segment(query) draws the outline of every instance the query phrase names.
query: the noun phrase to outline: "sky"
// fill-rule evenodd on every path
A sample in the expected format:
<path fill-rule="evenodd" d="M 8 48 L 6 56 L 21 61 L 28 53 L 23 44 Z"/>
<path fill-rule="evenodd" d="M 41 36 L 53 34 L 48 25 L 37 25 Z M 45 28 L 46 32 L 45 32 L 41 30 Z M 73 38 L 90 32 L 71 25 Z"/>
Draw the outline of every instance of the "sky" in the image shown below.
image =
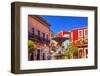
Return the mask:
<path fill-rule="evenodd" d="M 80 28 L 89 26 L 88 25 L 88 17 L 81 17 L 67 16 L 40 16 L 44 19 L 51 25 L 50 28 L 54 33 L 55 34 L 56 34 L 60 31 L 69 31 L 75 28 Z"/>

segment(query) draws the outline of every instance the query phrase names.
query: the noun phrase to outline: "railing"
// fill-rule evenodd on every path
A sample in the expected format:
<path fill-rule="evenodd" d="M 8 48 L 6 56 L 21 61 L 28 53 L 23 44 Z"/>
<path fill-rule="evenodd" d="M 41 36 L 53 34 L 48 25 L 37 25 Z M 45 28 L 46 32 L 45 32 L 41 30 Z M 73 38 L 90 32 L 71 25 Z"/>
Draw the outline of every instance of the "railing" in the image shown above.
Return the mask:
<path fill-rule="evenodd" d="M 49 42 L 50 44 L 50 40 L 47 39 L 39 36 L 38 35 L 34 35 L 34 33 L 32 36 L 32 33 L 29 37 L 29 39 L 34 40 L 32 41 L 36 40 L 40 42 L 48 44 Z"/>

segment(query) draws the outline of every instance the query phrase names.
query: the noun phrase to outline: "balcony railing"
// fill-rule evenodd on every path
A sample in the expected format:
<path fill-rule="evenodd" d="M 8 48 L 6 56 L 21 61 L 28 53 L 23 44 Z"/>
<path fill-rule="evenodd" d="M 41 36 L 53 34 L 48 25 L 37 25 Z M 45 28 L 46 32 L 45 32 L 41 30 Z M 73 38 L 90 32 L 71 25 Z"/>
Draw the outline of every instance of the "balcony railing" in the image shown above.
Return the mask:
<path fill-rule="evenodd" d="M 84 39 L 86 40 L 77 40 L 70 43 L 71 46 L 79 46 L 77 47 L 81 46 L 80 47 L 84 46 L 82 47 L 88 46 L 88 39 Z"/>
<path fill-rule="evenodd" d="M 29 40 L 30 39 L 34 41 L 37 41 L 48 44 L 50 43 L 50 40 L 39 36 L 37 35 L 32 34 L 29 36 Z"/>

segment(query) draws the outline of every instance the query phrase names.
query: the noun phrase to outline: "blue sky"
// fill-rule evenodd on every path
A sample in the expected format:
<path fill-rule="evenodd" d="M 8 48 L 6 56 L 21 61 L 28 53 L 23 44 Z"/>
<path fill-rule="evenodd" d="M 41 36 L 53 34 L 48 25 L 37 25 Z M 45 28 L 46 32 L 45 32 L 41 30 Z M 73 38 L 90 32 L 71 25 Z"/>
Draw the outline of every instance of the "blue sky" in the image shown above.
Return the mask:
<path fill-rule="evenodd" d="M 40 16 L 43 18 L 48 22 L 50 23 L 48 24 L 51 24 L 50 28 L 54 33 L 55 34 L 56 34 L 60 31 L 68 31 L 75 28 L 87 27 L 88 25 L 88 17 L 81 17 L 67 16 Z"/>

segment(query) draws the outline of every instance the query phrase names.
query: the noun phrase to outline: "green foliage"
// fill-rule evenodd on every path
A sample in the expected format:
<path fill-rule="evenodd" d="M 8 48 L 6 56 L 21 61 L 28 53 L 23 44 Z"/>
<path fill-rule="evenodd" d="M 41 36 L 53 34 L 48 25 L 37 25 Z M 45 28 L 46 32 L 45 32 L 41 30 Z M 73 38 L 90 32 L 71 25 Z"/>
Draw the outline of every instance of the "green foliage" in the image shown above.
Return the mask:
<path fill-rule="evenodd" d="M 74 46 L 70 46 L 72 47 L 69 47 L 69 51 L 72 53 L 76 53 L 78 50 L 78 48 Z"/>
<path fill-rule="evenodd" d="M 73 46 L 68 47 L 64 52 L 64 55 L 65 59 L 71 59 L 72 58 L 74 53 L 78 52 L 78 48 Z"/>
<path fill-rule="evenodd" d="M 70 59 L 71 58 L 71 54 L 67 49 L 64 53 L 64 58 L 66 59 Z"/>
<path fill-rule="evenodd" d="M 29 53 L 33 53 L 33 52 L 36 48 L 36 47 L 35 43 L 31 40 L 28 40 L 28 49 Z"/>
<path fill-rule="evenodd" d="M 84 44 L 88 44 L 88 39 L 85 39 L 84 42 Z"/>
<path fill-rule="evenodd" d="M 81 39 L 79 39 L 78 42 L 78 44 L 82 45 L 83 44 L 83 40 Z"/>

